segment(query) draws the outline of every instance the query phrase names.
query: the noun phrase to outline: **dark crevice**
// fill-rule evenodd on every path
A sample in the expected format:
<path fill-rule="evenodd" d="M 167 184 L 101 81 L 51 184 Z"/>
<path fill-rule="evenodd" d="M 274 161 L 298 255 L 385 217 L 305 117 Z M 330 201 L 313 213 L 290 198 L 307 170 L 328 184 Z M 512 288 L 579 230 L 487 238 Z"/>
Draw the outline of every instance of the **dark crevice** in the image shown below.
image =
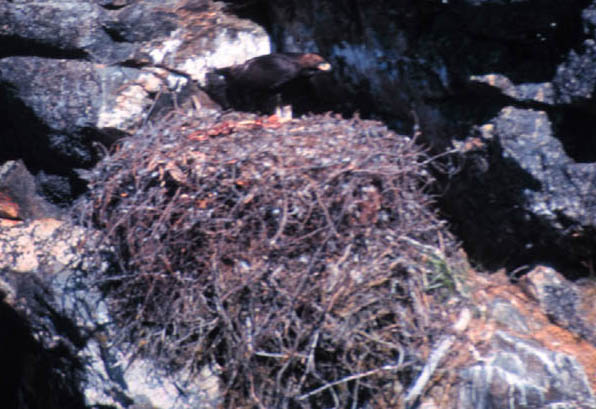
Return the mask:
<path fill-rule="evenodd" d="M 124 43 L 128 42 L 126 36 L 122 34 L 122 31 L 113 27 L 108 27 L 104 26 L 103 29 L 108 35 L 113 42 L 118 43 Z"/>
<path fill-rule="evenodd" d="M 59 165 L 47 155 L 49 144 L 48 136 L 51 130 L 38 119 L 34 112 L 22 102 L 12 95 L 9 87 L 5 83 L 5 87 L 0 87 L 0 105 L 6 107 L 3 123 L 2 138 L 0 138 L 0 162 L 22 158 L 29 168 L 41 169 L 43 168 L 50 169 L 61 168 L 62 164 Z"/>
<path fill-rule="evenodd" d="M 484 123 L 501 109 L 508 106 L 524 109 L 531 109 L 547 113 L 552 124 L 553 136 L 560 141 L 566 154 L 576 163 L 591 163 L 596 162 L 596 140 L 593 136 L 593 131 L 596 127 L 596 103 L 578 105 L 550 104 L 529 100 L 520 101 L 504 94 L 498 89 L 485 84 L 475 84 L 467 86 L 469 96 L 463 96 L 464 101 L 461 105 L 467 107 L 476 106 L 480 103 L 484 106 L 493 106 L 493 115 L 484 116 L 476 119 L 474 123 L 479 125 Z M 469 131 L 461 135 L 468 135 Z M 447 104 L 453 104 L 452 100 Z"/>
<path fill-rule="evenodd" d="M 0 400 L 3 406 L 10 409 L 18 407 L 20 383 L 22 379 L 24 370 L 24 363 L 27 353 L 25 352 L 33 347 L 34 341 L 30 335 L 29 328 L 12 308 L 3 301 L 0 301 L 0 324 L 2 328 L 3 336 L 0 336 L 0 360 L 3 369 L 0 374 L 0 381 L 4 386 L 0 395 Z"/>
<path fill-rule="evenodd" d="M 592 106 L 590 110 L 585 107 L 564 106 L 548 112 L 553 125 L 555 136 L 560 140 L 567 155 L 573 159 L 576 163 L 592 163 L 596 162 L 596 138 L 594 135 L 596 128 L 596 106 Z"/>
<path fill-rule="evenodd" d="M 226 3 L 226 11 L 241 18 L 251 20 L 253 21 L 262 27 L 271 35 L 272 31 L 273 23 L 268 0 L 232 0 Z"/>
<path fill-rule="evenodd" d="M 29 56 L 58 59 L 63 59 L 84 60 L 88 59 L 88 54 L 82 50 L 78 49 L 65 49 L 53 44 L 45 43 L 38 41 L 15 36 L 0 36 L 0 58 L 12 56 Z"/>
<path fill-rule="evenodd" d="M 111 11 L 116 11 L 121 9 L 127 6 L 127 4 L 117 5 L 119 4 L 100 4 L 100 8 L 101 7 L 106 10 Z"/>
<path fill-rule="evenodd" d="M 437 173 L 439 182 L 436 187 L 439 205 L 445 218 L 450 221 L 453 231 L 460 237 L 468 255 L 484 269 L 495 270 L 505 267 L 509 271 L 514 271 L 523 266 L 528 266 L 524 271 L 538 264 L 550 265 L 570 278 L 580 278 L 589 274 L 590 259 L 594 257 L 593 244 L 594 232 L 583 231 L 579 234 L 572 234 L 578 221 L 568 220 L 564 214 L 556 215 L 560 228 L 554 228 L 550 219 L 544 219 L 525 210 L 526 191 L 539 191 L 544 188 L 516 163 L 503 157 L 500 140 L 482 140 L 485 147 L 477 152 L 472 151 L 451 160 L 451 168 L 457 171 L 449 176 Z M 472 83 L 462 87 L 456 97 L 443 100 L 425 101 L 440 109 L 444 117 L 458 119 L 462 122 L 457 130 L 457 120 L 453 121 L 456 135 L 461 138 L 478 136 L 475 131 L 477 127 L 491 122 L 505 106 L 545 112 L 552 124 L 552 136 L 560 141 L 565 152 L 574 163 L 592 163 L 596 161 L 596 143 L 591 130 L 596 128 L 594 107 L 589 105 L 553 105 L 530 100 L 520 101 L 503 94 L 498 88 L 479 83 Z"/>
<path fill-rule="evenodd" d="M 101 149 L 94 147 L 95 142 L 109 146 L 118 136 L 100 134 L 94 129 L 80 130 L 77 136 L 79 140 L 70 142 L 71 146 L 75 143 L 80 144 L 79 148 L 88 151 L 87 157 L 77 160 L 58 150 L 61 146 L 53 147 L 51 140 L 60 136 L 38 119 L 32 110 L 14 96 L 6 84 L 0 84 L 0 106 L 5 107 L 3 118 L 3 125 L 0 140 L 0 163 L 10 160 L 22 159 L 29 171 L 35 175 L 41 191 L 51 202 L 65 207 L 76 197 L 86 190 L 86 183 L 79 178 L 74 169 L 79 168 L 91 168 L 99 158 Z M 66 138 L 62 135 L 60 139 Z"/>
<path fill-rule="evenodd" d="M 485 73 L 502 73 L 515 83 L 551 81 L 559 64 L 565 59 L 569 51 L 580 48 L 585 37 L 580 11 L 590 3 L 586 0 L 581 0 L 563 3 L 551 0 L 544 0 L 538 5 L 534 2 L 473 5 L 460 1 L 452 2 L 438 13 L 427 24 L 427 30 L 424 36 L 438 36 L 435 43 L 443 50 L 442 55 L 457 68 L 454 72 Z M 541 13 L 536 13 L 536 7 L 541 7 Z"/>
<path fill-rule="evenodd" d="M 589 272 L 584 264 L 590 257 L 591 235 L 586 233 L 573 239 L 551 227 L 551 220 L 544 220 L 526 211 L 521 204 L 525 203 L 525 191 L 538 191 L 542 188 L 541 184 L 513 161 L 504 159 L 500 145 L 496 141 L 488 145 L 486 153 L 470 154 L 460 158 L 460 171 L 453 175 L 438 174 L 438 203 L 445 218 L 450 221 L 453 232 L 462 239 L 462 243 L 471 259 L 482 269 L 495 271 L 503 267 L 508 271 L 514 271 L 523 266 L 533 266 L 539 264 L 549 265 L 571 278 L 586 276 Z M 575 249 L 573 254 L 568 251 L 570 239 Z M 577 256 L 582 253 L 586 255 L 585 260 Z M 559 215 L 561 223 L 564 218 Z"/>
<path fill-rule="evenodd" d="M 63 345 L 59 344 L 52 348 L 46 348 L 34 339 L 30 326 L 24 317 L 3 301 L 0 301 L 0 325 L 3 329 L 0 338 L 0 362 L 3 368 L 0 380 L 3 386 L 0 398 L 3 408 L 10 409 L 26 408 L 31 409 L 85 409 L 84 399 L 78 387 L 81 381 L 81 364 L 73 354 Z"/>
<path fill-rule="evenodd" d="M 95 159 L 90 156 L 85 160 L 76 160 L 61 154 L 51 147 L 50 137 L 55 132 L 38 119 L 34 112 L 21 102 L 13 98 L 0 86 L 0 105 L 5 106 L 2 134 L 0 141 L 0 162 L 16 159 L 23 159 L 28 168 L 34 172 L 42 170 L 52 173 L 60 173 L 67 172 L 73 168 L 88 167 L 94 165 Z M 84 143 L 90 145 L 95 136 L 95 131 L 89 130 L 88 136 L 83 129 L 80 136 Z"/>

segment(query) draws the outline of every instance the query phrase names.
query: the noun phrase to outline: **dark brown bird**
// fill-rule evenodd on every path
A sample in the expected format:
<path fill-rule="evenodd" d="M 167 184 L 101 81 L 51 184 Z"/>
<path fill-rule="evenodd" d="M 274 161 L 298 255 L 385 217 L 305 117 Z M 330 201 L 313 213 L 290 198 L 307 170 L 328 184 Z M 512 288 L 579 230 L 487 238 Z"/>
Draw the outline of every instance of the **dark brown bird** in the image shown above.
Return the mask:
<path fill-rule="evenodd" d="M 308 85 L 307 81 L 314 75 L 331 70 L 331 65 L 319 55 L 310 53 L 274 53 L 267 55 L 256 57 L 240 64 L 215 70 L 215 75 L 220 77 L 207 76 L 216 99 L 225 107 L 231 107 L 241 110 L 271 111 L 272 106 L 278 107 L 286 91 L 295 90 Z"/>

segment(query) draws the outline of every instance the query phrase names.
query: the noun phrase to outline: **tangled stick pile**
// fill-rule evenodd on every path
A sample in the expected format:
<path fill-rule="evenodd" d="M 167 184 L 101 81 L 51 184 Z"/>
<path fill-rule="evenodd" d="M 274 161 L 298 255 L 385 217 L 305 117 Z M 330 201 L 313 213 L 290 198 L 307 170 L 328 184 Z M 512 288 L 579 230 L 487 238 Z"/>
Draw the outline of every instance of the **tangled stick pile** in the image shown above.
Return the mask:
<path fill-rule="evenodd" d="M 434 330 L 439 330 L 438 307 L 428 301 L 452 285 L 448 261 L 457 259 L 457 246 L 433 211 L 425 188 L 430 181 L 427 156 L 411 139 L 394 133 L 378 122 L 315 115 L 283 124 L 246 114 L 230 114 L 218 119 L 187 121 L 173 118 L 124 141 L 91 172 L 89 193 L 76 208 L 82 223 L 101 229 L 117 253 L 118 267 L 96 278 L 110 300 L 111 313 L 118 323 L 120 340 L 171 369 L 186 367 L 195 370 L 206 364 L 218 366 L 225 387 L 226 407 L 241 407 L 251 401 L 266 407 L 344 407 L 367 400 L 377 407 L 397 404 L 402 390 L 412 382 Z"/>

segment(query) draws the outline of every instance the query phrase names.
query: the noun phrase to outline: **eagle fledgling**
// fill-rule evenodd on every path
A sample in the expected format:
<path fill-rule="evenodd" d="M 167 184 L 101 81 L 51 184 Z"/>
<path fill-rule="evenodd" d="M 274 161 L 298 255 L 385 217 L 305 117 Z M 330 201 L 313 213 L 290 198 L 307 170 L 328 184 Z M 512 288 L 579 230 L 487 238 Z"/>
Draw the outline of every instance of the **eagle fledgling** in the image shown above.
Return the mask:
<path fill-rule="evenodd" d="M 258 111 L 269 113 L 275 108 L 277 109 L 284 98 L 289 95 L 299 95 L 311 85 L 307 82 L 312 76 L 331 70 L 331 65 L 319 55 L 310 53 L 274 53 L 267 55 L 259 56 L 240 64 L 218 69 L 208 76 L 209 87 L 215 100 L 226 108 L 231 107 L 239 110 L 250 111 Z"/>

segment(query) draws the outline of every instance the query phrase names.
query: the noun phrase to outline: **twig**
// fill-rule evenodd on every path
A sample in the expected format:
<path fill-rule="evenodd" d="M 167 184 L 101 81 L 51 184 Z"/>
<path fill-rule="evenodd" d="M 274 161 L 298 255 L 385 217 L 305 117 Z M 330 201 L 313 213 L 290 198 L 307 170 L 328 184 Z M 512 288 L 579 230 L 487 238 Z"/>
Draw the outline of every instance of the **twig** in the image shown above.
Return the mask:
<path fill-rule="evenodd" d="M 418 398 L 427 384 L 430 378 L 435 371 L 439 363 L 449 350 L 455 341 L 455 336 L 451 335 L 441 340 L 438 346 L 430 355 L 428 360 L 412 388 L 408 392 L 405 399 L 405 403 L 407 408 Z"/>
<path fill-rule="evenodd" d="M 286 192 L 287 191 L 283 190 L 283 206 L 282 215 L 277 232 L 276 233 L 270 241 L 271 246 L 275 246 L 277 241 L 281 236 L 282 235 L 286 225 L 288 217 L 288 209 L 287 211 L 288 205 L 287 201 L 288 203 Z"/>
<path fill-rule="evenodd" d="M 385 365 L 381 367 L 371 370 L 351 375 L 341 379 L 324 385 L 311 391 L 304 394 L 298 396 L 296 399 L 303 400 L 335 386 L 348 382 L 359 379 L 371 376 L 384 371 L 394 371 L 402 369 L 406 366 L 410 365 L 412 362 L 405 363 L 394 365 Z"/>
<path fill-rule="evenodd" d="M 339 235 L 336 229 L 332 219 L 327 208 L 323 202 L 319 192 L 319 190 L 315 185 L 315 187 L 314 191 L 318 202 L 323 211 L 328 224 L 332 232 L 335 236 L 335 237 L 339 238 Z"/>
<path fill-rule="evenodd" d="M 422 371 L 414 384 L 407 393 L 405 400 L 406 408 L 410 408 L 420 395 L 435 371 L 439 363 L 451 348 L 456 339 L 456 335 L 450 335 L 443 338 L 439 343 L 436 349 L 432 351 Z M 471 315 L 469 309 L 463 309 L 460 313 L 457 321 L 453 326 L 454 331 L 458 334 L 464 332 L 469 323 Z"/>
<path fill-rule="evenodd" d="M 314 358 L 314 352 L 319 339 L 320 331 L 321 330 L 317 329 L 314 334 L 309 350 L 308 358 L 305 366 L 305 370 L 300 380 L 299 385 L 299 389 L 301 389 L 304 383 L 309 372 L 313 371 L 315 369 Z"/>
<path fill-rule="evenodd" d="M 281 359 L 285 360 L 289 358 L 290 355 L 287 353 L 275 353 L 264 351 L 255 351 L 254 355 L 257 356 L 276 359 Z M 307 359 L 307 355 L 298 353 L 297 353 L 293 355 L 302 359 Z"/>

